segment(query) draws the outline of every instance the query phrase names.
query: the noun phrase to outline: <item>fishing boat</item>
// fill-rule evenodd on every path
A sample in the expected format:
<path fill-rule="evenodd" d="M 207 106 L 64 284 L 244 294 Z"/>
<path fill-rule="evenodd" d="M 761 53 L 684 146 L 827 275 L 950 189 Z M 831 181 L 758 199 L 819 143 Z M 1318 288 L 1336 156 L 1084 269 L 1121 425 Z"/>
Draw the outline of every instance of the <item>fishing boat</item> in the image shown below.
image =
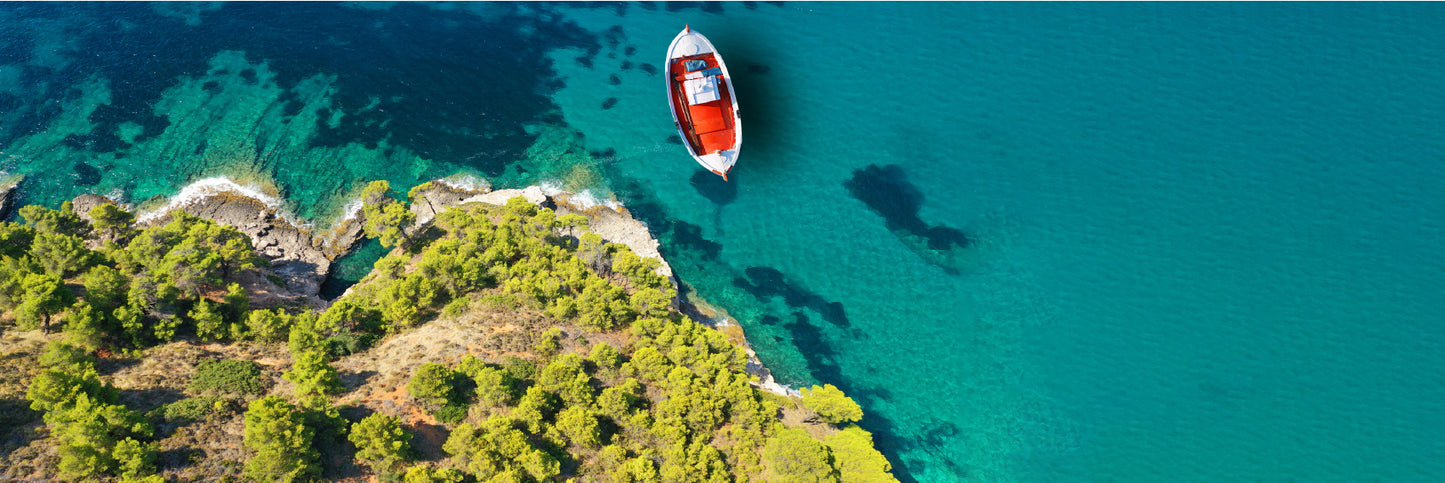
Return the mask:
<path fill-rule="evenodd" d="M 667 74 L 666 79 L 670 108 L 681 137 L 693 158 L 708 170 L 726 179 L 738 157 L 742 139 L 739 111 L 731 79 L 721 57 L 707 38 L 687 26 L 674 38 L 667 52 Z"/>

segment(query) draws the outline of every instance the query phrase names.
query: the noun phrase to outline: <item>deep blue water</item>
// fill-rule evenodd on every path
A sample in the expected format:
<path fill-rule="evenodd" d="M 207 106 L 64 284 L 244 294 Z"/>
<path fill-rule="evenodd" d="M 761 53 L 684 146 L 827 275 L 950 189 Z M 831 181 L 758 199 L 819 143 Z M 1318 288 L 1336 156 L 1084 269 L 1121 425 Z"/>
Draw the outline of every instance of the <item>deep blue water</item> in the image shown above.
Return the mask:
<path fill-rule="evenodd" d="M 864 404 L 869 428 L 903 479 L 921 481 L 1437 481 L 1445 479 L 1445 263 L 1438 254 L 1445 230 L 1445 8 L 1437 4 L 1169 4 L 745 3 L 692 4 L 223 4 L 0 4 L 0 172 L 26 175 L 22 201 L 54 204 L 84 191 L 121 195 L 136 203 L 172 195 L 194 179 L 225 174 L 288 200 L 291 212 L 325 225 L 366 180 L 384 178 L 399 187 L 458 173 L 486 177 L 502 187 L 547 182 L 614 195 L 655 229 L 682 281 L 741 321 L 761 356 L 786 383 L 834 383 Z M 703 173 L 673 136 L 657 70 L 667 44 L 685 22 L 710 37 L 730 65 L 742 108 L 746 143 L 730 184 Z"/>

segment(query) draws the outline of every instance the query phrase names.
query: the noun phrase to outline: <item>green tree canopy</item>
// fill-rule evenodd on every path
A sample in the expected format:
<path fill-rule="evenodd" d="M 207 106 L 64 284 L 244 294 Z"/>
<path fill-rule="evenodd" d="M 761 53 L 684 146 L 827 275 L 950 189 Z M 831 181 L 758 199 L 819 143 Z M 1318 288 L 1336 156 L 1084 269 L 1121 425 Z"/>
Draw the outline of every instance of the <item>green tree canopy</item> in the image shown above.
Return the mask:
<path fill-rule="evenodd" d="M 586 406 L 571 406 L 558 413 L 556 427 L 569 441 L 586 448 L 598 448 L 603 441 L 598 419 Z"/>
<path fill-rule="evenodd" d="M 296 396 L 301 397 L 317 395 L 333 395 L 339 393 L 342 389 L 338 373 L 327 361 L 326 353 L 320 350 L 307 350 L 293 356 L 293 364 L 292 369 L 283 373 L 283 377 L 296 385 Z"/>
<path fill-rule="evenodd" d="M 133 436 L 149 437 L 152 433 L 151 426 L 144 418 L 122 406 L 95 400 L 86 394 L 79 394 L 71 406 L 46 413 L 46 420 L 54 427 L 53 431 L 61 457 L 59 467 L 62 477 L 76 480 L 92 478 L 99 475 L 116 473 L 120 466 L 115 454 L 117 445 L 129 440 L 121 449 L 129 470 L 134 472 L 145 471 L 145 461 L 154 460 L 155 447 L 147 445 L 140 445 L 129 438 Z"/>
<path fill-rule="evenodd" d="M 16 309 L 16 319 L 19 326 L 23 329 L 43 328 L 48 334 L 50 328 L 50 321 L 51 315 L 70 305 L 73 300 L 73 293 L 65 286 L 57 275 L 30 273 L 25 276 L 21 283 L 24 295 L 23 300 Z"/>
<path fill-rule="evenodd" d="M 451 468 L 433 468 L 424 463 L 412 466 L 408 468 L 403 476 L 403 483 L 462 483 L 467 476 L 463 473 Z"/>
<path fill-rule="evenodd" d="M 404 462 L 410 455 L 410 442 L 412 435 L 404 430 L 398 417 L 375 413 L 352 425 L 349 438 L 357 449 L 356 457 L 369 465 L 379 473 L 388 473 L 394 471 L 400 463 Z"/>
<path fill-rule="evenodd" d="M 30 254 L 47 274 L 60 278 L 66 278 L 90 266 L 95 260 L 95 254 L 85 246 L 84 239 L 78 236 L 59 234 L 49 234 L 41 233 L 35 237 L 30 249 Z"/>
<path fill-rule="evenodd" d="M 872 435 L 856 425 L 850 425 L 841 431 L 826 438 L 826 442 L 835 459 L 834 464 L 839 471 L 841 483 L 894 483 L 898 481 L 891 473 L 891 464 L 874 446 Z"/>
<path fill-rule="evenodd" d="M 363 205 L 362 209 L 364 220 L 363 229 L 369 237 L 377 238 L 384 247 L 394 247 L 408 240 L 407 230 L 415 220 L 415 215 L 404 205 L 392 198 L 391 189 L 388 182 L 384 180 L 370 182 L 362 194 Z"/>
<path fill-rule="evenodd" d="M 802 396 L 801 402 L 803 407 L 818 414 L 825 421 L 835 424 L 846 422 L 855 422 L 862 419 L 863 413 L 860 406 L 836 387 L 830 384 L 822 386 L 814 386 L 801 390 Z"/>
<path fill-rule="evenodd" d="M 832 457 L 827 447 L 800 429 L 782 429 L 770 438 L 763 450 L 764 460 L 773 475 L 770 481 L 806 483 L 822 483 L 838 481 L 838 476 L 831 463 Z"/>
<path fill-rule="evenodd" d="M 134 219 L 133 215 L 111 203 L 103 203 L 92 208 L 88 213 L 92 220 L 92 225 L 113 238 L 122 236 L 129 228 Z"/>
<path fill-rule="evenodd" d="M 97 309 L 103 312 L 108 313 L 125 304 L 130 280 L 120 271 L 104 265 L 97 265 L 88 270 L 82 277 L 86 300 Z"/>
<path fill-rule="evenodd" d="M 197 336 L 205 340 L 211 341 L 224 340 L 229 334 L 229 330 L 220 312 L 215 309 L 210 301 L 201 296 L 193 307 L 189 315 L 195 326 Z"/>
<path fill-rule="evenodd" d="M 27 225 L 34 228 L 36 232 L 42 234 L 83 236 L 88 233 L 89 227 L 73 210 L 71 202 L 65 200 L 59 210 L 54 210 L 37 205 L 30 205 L 20 208 L 19 215 L 25 220 Z"/>
<path fill-rule="evenodd" d="M 482 365 L 468 366 L 464 364 L 459 367 L 459 371 L 471 379 L 475 385 L 474 394 L 479 400 L 492 405 L 499 406 L 512 404 L 517 399 L 517 382 L 509 373 L 497 368 Z"/>
<path fill-rule="evenodd" d="M 102 313 L 85 301 L 79 301 L 65 314 L 63 330 L 72 343 L 93 350 L 99 348 L 105 335 L 105 319 Z"/>
<path fill-rule="evenodd" d="M 263 342 L 278 342 L 287 339 L 292 322 L 292 316 L 280 309 L 271 310 L 261 309 L 250 312 L 246 323 L 251 337 Z"/>
<path fill-rule="evenodd" d="M 319 474 L 318 453 L 313 444 L 314 431 L 305 425 L 302 413 L 294 406 L 278 396 L 273 395 L 255 400 L 250 403 L 244 417 L 245 426 L 244 439 L 246 446 L 256 453 L 246 462 L 245 473 L 247 477 L 257 481 L 280 482 L 309 481 Z"/>
<path fill-rule="evenodd" d="M 35 228 L 19 224 L 7 222 L 0 222 L 0 257 L 7 257 L 17 259 L 22 257 L 27 253 L 35 235 Z"/>
<path fill-rule="evenodd" d="M 455 399 L 453 379 L 455 373 L 445 366 L 433 363 L 424 363 L 417 367 L 407 386 L 409 394 L 421 404 L 430 408 L 440 407 Z"/>

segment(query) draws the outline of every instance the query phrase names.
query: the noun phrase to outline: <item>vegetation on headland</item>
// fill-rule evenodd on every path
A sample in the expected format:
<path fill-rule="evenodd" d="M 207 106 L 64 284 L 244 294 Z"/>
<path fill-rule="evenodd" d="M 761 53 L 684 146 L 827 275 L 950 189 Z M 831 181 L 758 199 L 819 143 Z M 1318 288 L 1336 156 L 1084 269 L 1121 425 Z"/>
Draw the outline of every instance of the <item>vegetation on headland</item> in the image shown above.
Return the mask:
<path fill-rule="evenodd" d="M 812 387 L 800 401 L 763 392 L 752 385 L 743 350 L 721 333 L 681 315 L 672 307 L 675 291 L 653 261 L 587 231 L 587 218 L 540 208 L 516 197 L 504 206 L 473 204 L 447 209 L 426 226 L 413 226 L 414 215 L 379 181 L 364 194 L 365 231 L 395 250 L 375 263 L 373 273 L 321 312 L 299 306 L 253 307 L 238 276 L 266 265 L 239 231 L 176 211 L 165 222 L 142 228 L 125 211 L 101 204 L 84 220 L 69 208 L 25 207 L 23 224 L 0 224 L 0 309 L 16 331 L 40 335 L 50 343 L 43 352 L 6 354 L 5 363 L 37 365 L 20 394 L 6 386 L 0 398 L 24 398 L 28 404 L 6 404 L 2 422 L 45 426 L 27 446 L 54 447 L 57 456 L 37 470 L 69 479 L 152 481 L 202 478 L 295 481 L 334 479 L 370 472 L 387 481 L 895 481 L 868 433 L 852 424 L 863 417 L 857 405 L 832 386 Z M 526 322 L 504 321 L 490 327 L 489 350 L 468 351 L 464 357 L 417 364 L 404 378 L 405 407 L 378 410 L 351 397 L 365 381 L 348 383 L 336 367 L 341 358 L 365 357 L 372 348 L 437 321 L 481 312 L 528 314 Z M 176 345 L 204 346 L 225 354 L 267 350 L 284 361 L 267 364 L 241 357 L 187 360 L 192 375 L 174 400 L 155 407 L 129 407 L 122 401 L 140 399 L 111 384 L 117 366 L 141 364 Z M 240 420 L 243 434 L 216 445 L 186 428 Z"/>

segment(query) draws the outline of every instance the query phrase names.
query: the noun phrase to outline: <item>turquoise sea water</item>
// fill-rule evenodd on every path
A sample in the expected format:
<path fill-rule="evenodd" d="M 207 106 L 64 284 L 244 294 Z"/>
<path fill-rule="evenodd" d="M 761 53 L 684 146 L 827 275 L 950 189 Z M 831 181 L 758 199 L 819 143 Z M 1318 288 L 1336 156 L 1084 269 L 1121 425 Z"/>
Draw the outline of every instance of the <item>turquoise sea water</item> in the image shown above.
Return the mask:
<path fill-rule="evenodd" d="M 26 175 L 21 201 L 53 204 L 83 191 L 122 195 L 135 202 L 171 195 L 197 178 L 225 174 L 287 198 L 294 213 L 324 225 L 368 179 L 389 178 L 396 187 L 462 171 L 509 187 L 544 181 L 614 195 L 655 229 L 681 279 L 742 322 L 758 352 L 784 383 L 835 383 L 866 406 L 865 421 L 904 481 L 1438 481 L 1445 478 L 1445 263 L 1438 254 L 1445 227 L 1445 9 L 1439 4 L 1150 4 L 725 3 L 514 5 L 0 4 L 0 172 Z M 674 138 L 656 67 L 683 22 L 704 33 L 721 50 L 735 79 L 746 133 L 743 154 L 729 185 L 703 174 Z"/>

